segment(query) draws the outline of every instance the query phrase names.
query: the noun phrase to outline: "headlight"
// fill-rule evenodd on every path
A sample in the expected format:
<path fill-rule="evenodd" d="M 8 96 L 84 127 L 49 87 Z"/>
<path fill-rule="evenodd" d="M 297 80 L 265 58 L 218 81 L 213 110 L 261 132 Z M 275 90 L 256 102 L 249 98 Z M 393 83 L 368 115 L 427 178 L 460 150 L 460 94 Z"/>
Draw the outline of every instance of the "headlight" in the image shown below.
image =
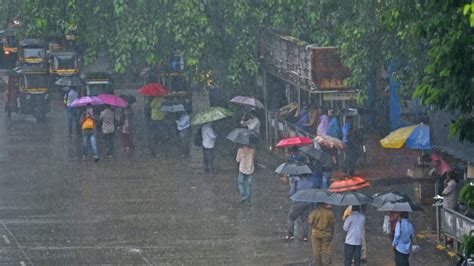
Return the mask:
<path fill-rule="evenodd" d="M 28 93 L 25 97 L 26 100 L 30 100 L 31 99 L 31 95 L 29 94 Z"/>

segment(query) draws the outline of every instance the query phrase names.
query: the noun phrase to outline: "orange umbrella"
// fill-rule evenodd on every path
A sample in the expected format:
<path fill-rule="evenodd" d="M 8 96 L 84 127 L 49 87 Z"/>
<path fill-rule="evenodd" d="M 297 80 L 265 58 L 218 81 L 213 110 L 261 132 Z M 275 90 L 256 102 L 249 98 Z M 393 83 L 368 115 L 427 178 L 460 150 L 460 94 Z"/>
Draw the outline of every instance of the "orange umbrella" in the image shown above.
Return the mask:
<path fill-rule="evenodd" d="M 328 189 L 328 191 L 333 192 L 341 192 L 357 190 L 370 186 L 370 184 L 367 180 L 362 177 L 358 176 L 354 176 L 352 177 L 348 177 L 344 179 L 340 180 L 336 180 L 332 182 Z"/>

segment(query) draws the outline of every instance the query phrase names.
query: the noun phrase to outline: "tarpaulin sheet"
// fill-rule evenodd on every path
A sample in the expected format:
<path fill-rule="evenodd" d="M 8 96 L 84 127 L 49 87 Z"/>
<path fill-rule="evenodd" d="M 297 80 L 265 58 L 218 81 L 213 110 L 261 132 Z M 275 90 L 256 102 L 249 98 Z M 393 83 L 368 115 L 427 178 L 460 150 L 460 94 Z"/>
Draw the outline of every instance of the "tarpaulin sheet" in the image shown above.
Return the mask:
<path fill-rule="evenodd" d="M 429 126 L 424 124 L 414 125 L 415 126 L 404 127 L 396 130 L 392 132 L 386 137 L 380 141 L 382 147 L 387 148 L 401 148 L 404 144 L 406 148 L 415 149 L 430 149 L 430 139 Z"/>

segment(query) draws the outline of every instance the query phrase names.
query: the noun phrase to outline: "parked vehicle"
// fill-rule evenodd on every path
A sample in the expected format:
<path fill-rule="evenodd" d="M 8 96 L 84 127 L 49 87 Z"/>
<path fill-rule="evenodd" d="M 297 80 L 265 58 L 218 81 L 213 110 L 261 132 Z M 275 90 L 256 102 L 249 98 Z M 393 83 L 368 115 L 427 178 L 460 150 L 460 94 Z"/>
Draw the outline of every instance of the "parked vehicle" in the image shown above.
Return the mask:
<path fill-rule="evenodd" d="M 3 61 L 3 64 L 9 67 L 13 67 L 15 64 L 17 59 L 18 43 L 16 36 L 15 29 L 15 27 L 9 27 L 4 30 L 4 32 L 2 37 L 3 45 L 2 43 L 3 51 L 2 57 Z"/>
<path fill-rule="evenodd" d="M 41 67 L 46 67 L 46 50 L 44 42 L 38 39 L 25 39 L 20 42 L 18 49 L 18 65 L 21 66 L 38 65 Z"/>
<path fill-rule="evenodd" d="M 5 111 L 9 120 L 11 117 L 11 113 L 14 112 L 21 114 L 34 115 L 38 122 L 41 122 L 45 120 L 45 116 L 50 110 L 49 77 L 45 68 L 31 67 L 19 67 L 12 70 L 8 73 L 8 82 L 6 92 L 6 98 Z"/>
<path fill-rule="evenodd" d="M 114 94 L 114 83 L 112 77 L 109 73 L 103 72 L 93 72 L 89 73 L 85 73 L 81 75 L 81 79 L 84 81 L 84 85 L 81 90 L 81 96 L 96 96 L 102 94 Z"/>
<path fill-rule="evenodd" d="M 79 73 L 79 69 L 78 58 L 77 53 L 73 51 L 61 51 L 59 52 L 51 52 L 49 59 L 49 72 L 54 75 L 61 76 L 59 77 L 70 76 Z"/>

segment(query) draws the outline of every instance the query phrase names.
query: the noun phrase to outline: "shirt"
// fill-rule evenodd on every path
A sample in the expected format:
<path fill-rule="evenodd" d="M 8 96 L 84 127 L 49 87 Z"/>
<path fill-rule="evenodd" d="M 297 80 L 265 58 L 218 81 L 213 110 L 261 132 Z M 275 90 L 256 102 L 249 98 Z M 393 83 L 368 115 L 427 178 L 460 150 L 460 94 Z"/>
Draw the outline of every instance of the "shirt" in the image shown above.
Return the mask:
<path fill-rule="evenodd" d="M 163 97 L 154 97 L 150 104 L 151 114 L 151 120 L 163 120 L 165 117 L 165 113 L 161 111 L 160 110 L 161 107 L 165 100 Z"/>
<path fill-rule="evenodd" d="M 334 229 L 335 218 L 333 213 L 330 209 L 323 207 L 318 207 L 313 210 L 309 216 L 309 224 L 312 225 L 312 234 L 321 237 L 332 237 Z"/>
<path fill-rule="evenodd" d="M 102 132 L 105 134 L 113 133 L 115 129 L 114 123 L 114 119 L 115 117 L 114 112 L 110 109 L 106 109 L 102 111 L 99 118 L 102 123 Z"/>
<path fill-rule="evenodd" d="M 446 186 L 442 192 L 443 197 L 444 195 L 443 203 L 443 207 L 452 209 L 454 208 L 456 204 L 457 196 L 456 190 L 457 184 L 455 180 L 449 180 Z"/>
<path fill-rule="evenodd" d="M 181 131 L 185 129 L 190 127 L 190 117 L 187 113 L 183 113 L 180 118 L 176 122 L 178 131 Z"/>
<path fill-rule="evenodd" d="M 206 123 L 208 124 L 204 124 L 201 129 L 202 137 L 202 144 L 203 148 L 211 149 L 215 147 L 215 142 L 217 137 L 211 125 L 212 124 Z"/>
<path fill-rule="evenodd" d="M 245 126 L 250 130 L 252 130 L 256 132 L 256 133 L 260 133 L 260 124 L 261 126 L 260 120 L 256 117 L 249 119 L 245 121 L 241 121 L 241 125 L 244 126 Z"/>
<path fill-rule="evenodd" d="M 75 90 L 71 89 L 65 96 L 65 103 L 67 107 L 70 107 L 73 101 L 77 99 L 79 97 L 77 92 Z"/>
<path fill-rule="evenodd" d="M 401 221 L 396 224 L 394 238 L 392 244 L 393 247 L 399 252 L 403 254 L 409 254 L 412 240 L 414 233 L 413 225 L 406 219 L 402 219 Z"/>
<path fill-rule="evenodd" d="M 254 170 L 254 168 L 255 148 L 246 146 L 243 146 L 238 149 L 236 157 L 236 161 L 239 162 L 239 171 L 244 174 L 249 175 L 253 174 Z"/>
<path fill-rule="evenodd" d="M 365 216 L 357 211 L 352 211 L 352 213 L 345 221 L 343 226 L 343 230 L 347 232 L 345 240 L 345 244 L 353 245 L 358 246 L 362 245 L 362 241 L 364 232 L 365 220 Z"/>

